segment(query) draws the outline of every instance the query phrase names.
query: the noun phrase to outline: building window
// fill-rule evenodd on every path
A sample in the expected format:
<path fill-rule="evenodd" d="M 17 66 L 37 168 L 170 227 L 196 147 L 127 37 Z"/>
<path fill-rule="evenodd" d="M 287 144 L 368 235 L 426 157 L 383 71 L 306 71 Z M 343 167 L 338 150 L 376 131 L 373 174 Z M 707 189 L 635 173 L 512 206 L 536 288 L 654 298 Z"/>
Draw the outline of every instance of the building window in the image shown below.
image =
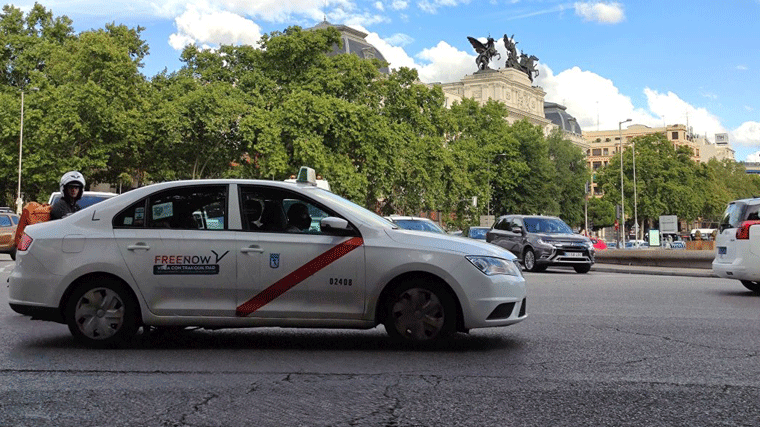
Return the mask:
<path fill-rule="evenodd" d="M 600 156 L 602 152 L 601 149 L 597 148 L 592 150 L 592 155 L 595 156 Z"/>
<path fill-rule="evenodd" d="M 602 166 L 602 162 L 600 161 L 597 161 L 593 162 L 593 170 L 597 170 L 598 169 Z"/>
<path fill-rule="evenodd" d="M 603 151 L 603 155 L 608 156 L 609 154 L 609 150 L 608 148 L 604 148 Z"/>
<path fill-rule="evenodd" d="M 605 142 L 610 142 L 610 138 L 605 138 Z"/>
<path fill-rule="evenodd" d="M 679 132 L 672 132 L 672 139 L 674 140 L 678 140 L 679 138 Z"/>

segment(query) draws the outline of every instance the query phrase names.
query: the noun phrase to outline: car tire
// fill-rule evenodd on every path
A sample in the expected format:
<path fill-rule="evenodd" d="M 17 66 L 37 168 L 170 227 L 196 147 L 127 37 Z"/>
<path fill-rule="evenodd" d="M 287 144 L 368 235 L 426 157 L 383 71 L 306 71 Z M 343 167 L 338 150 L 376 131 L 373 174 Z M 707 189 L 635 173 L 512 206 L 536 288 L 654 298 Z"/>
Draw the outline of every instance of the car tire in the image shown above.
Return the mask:
<path fill-rule="evenodd" d="M 542 268 L 536 265 L 535 256 L 535 252 L 531 249 L 526 249 L 523 254 L 523 264 L 526 270 L 533 272 L 543 271 L 538 269 Z M 545 266 L 544 269 L 545 271 Z"/>
<path fill-rule="evenodd" d="M 743 280 L 741 282 L 743 286 L 744 286 L 751 291 L 755 293 L 760 294 L 760 282 L 755 281 L 751 281 Z"/>
<path fill-rule="evenodd" d="M 414 279 L 399 284 L 390 292 L 385 304 L 385 318 L 383 323 L 388 334 L 393 340 L 402 342 L 415 343 L 438 342 L 454 334 L 456 322 L 456 310 L 453 298 L 441 285 L 422 279 Z"/>
<path fill-rule="evenodd" d="M 135 335 L 139 327 L 139 314 L 138 303 L 129 289 L 117 279 L 106 277 L 100 277 L 83 283 L 76 287 L 70 296 L 65 307 L 64 315 L 70 331 L 76 340 L 89 346 L 99 348 L 119 347 L 128 343 Z"/>
<path fill-rule="evenodd" d="M 584 274 L 589 272 L 591 268 L 591 265 L 589 264 L 584 264 L 582 265 L 575 265 L 574 268 L 577 273 Z"/>

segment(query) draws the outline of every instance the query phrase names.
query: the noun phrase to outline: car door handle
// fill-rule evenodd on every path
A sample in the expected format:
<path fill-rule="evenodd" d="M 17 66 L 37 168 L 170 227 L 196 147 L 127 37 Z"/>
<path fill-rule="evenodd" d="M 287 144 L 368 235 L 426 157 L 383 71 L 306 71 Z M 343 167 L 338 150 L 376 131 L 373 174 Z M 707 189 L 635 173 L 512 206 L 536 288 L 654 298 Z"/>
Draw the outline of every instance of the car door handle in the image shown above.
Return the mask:
<path fill-rule="evenodd" d="M 249 252 L 263 253 L 264 251 L 262 248 L 257 245 L 250 245 L 252 246 L 242 248 L 239 250 L 243 253 L 251 253 Z"/>
<path fill-rule="evenodd" d="M 144 243 L 141 242 L 136 244 L 127 246 L 127 249 L 131 251 L 138 250 L 149 250 L 150 246 Z"/>

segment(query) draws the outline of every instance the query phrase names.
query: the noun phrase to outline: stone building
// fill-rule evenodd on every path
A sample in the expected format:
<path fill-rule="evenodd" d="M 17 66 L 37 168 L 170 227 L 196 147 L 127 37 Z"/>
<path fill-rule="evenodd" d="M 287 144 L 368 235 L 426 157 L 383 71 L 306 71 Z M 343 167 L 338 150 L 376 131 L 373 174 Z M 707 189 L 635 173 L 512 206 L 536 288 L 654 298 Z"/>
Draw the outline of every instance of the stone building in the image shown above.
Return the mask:
<path fill-rule="evenodd" d="M 704 137 L 693 134 L 687 126 L 679 124 L 653 128 L 642 124 L 634 124 L 626 128 L 620 129 L 582 132 L 587 145 L 586 149 L 587 159 L 590 170 L 594 171 L 607 165 L 614 155 L 620 155 L 621 144 L 620 139 L 622 135 L 623 146 L 629 146 L 632 139 L 639 136 L 650 135 L 658 133 L 664 134 L 668 140 L 676 146 L 685 146 L 690 148 L 692 152 L 692 160 L 699 162 L 706 162 L 714 157 L 719 160 L 726 159 L 734 159 L 734 151 L 728 143 L 728 138 L 718 138 L 720 143 L 712 143 Z M 594 195 L 601 196 L 603 191 L 594 183 L 591 188 Z"/>

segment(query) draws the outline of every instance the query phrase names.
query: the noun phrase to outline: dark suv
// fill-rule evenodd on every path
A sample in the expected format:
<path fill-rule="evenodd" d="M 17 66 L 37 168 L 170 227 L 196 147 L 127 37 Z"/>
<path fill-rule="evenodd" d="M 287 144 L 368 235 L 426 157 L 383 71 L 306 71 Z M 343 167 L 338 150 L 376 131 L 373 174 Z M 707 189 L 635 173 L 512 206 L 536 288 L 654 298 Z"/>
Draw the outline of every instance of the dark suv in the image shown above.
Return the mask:
<path fill-rule="evenodd" d="M 572 229 L 558 217 L 545 216 L 507 215 L 498 218 L 486 236 L 486 241 L 507 249 L 521 259 L 526 270 L 533 271 L 543 271 L 549 266 L 557 265 L 571 266 L 579 273 L 587 273 L 593 264 L 595 254 L 592 242 L 587 237 L 573 233 Z"/>

